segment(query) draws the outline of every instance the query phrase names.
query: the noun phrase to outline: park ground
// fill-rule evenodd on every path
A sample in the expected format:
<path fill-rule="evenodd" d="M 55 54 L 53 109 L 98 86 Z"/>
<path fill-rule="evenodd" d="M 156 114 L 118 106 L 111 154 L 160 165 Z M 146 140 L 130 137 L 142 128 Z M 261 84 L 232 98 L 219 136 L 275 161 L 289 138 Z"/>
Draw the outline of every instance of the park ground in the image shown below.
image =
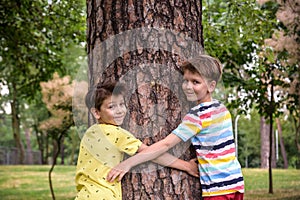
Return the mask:
<path fill-rule="evenodd" d="M 44 200 L 51 199 L 51 194 L 49 188 L 48 177 L 48 173 L 50 166 L 41 165 L 37 166 L 10 166 L 0 165 L 0 194 L 1 200 Z M 243 169 L 243 175 L 244 173 L 246 191 L 245 196 L 245 200 L 300 200 L 300 170 L 292 169 L 273 169 L 273 194 L 269 194 L 268 171 L 267 169 L 251 169 Z M 75 166 L 56 166 L 52 175 L 53 184 L 56 198 L 58 200 L 72 200 L 76 194 L 74 180 L 75 170 Z"/>

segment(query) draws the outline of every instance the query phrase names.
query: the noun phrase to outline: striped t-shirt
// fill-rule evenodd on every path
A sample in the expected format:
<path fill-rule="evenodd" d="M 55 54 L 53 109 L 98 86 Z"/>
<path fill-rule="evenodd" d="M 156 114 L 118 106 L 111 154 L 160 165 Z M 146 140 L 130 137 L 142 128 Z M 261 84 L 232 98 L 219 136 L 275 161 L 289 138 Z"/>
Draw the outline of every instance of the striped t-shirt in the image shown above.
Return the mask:
<path fill-rule="evenodd" d="M 231 116 L 226 107 L 217 100 L 213 100 L 212 102 L 208 102 L 202 103 L 192 108 L 184 118 L 182 122 L 172 133 L 178 136 L 184 141 L 190 140 L 195 148 L 199 164 L 200 178 L 203 194 L 203 196 L 214 196 L 228 194 L 237 192 L 244 193 L 244 182 L 241 167 L 236 157 L 232 126 Z"/>

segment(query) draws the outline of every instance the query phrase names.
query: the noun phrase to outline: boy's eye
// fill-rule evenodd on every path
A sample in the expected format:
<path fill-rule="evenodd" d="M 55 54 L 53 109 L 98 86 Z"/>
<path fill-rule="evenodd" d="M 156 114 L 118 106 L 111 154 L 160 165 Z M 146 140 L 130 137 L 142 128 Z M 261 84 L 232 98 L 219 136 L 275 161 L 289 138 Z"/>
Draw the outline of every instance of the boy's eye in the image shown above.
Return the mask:
<path fill-rule="evenodd" d="M 190 82 L 195 85 L 196 84 L 200 84 L 200 82 L 196 80 L 191 80 Z M 183 83 L 186 84 L 190 81 L 187 80 L 184 80 Z"/>
<path fill-rule="evenodd" d="M 115 108 L 115 105 L 109 105 L 108 108 L 111 109 Z"/>

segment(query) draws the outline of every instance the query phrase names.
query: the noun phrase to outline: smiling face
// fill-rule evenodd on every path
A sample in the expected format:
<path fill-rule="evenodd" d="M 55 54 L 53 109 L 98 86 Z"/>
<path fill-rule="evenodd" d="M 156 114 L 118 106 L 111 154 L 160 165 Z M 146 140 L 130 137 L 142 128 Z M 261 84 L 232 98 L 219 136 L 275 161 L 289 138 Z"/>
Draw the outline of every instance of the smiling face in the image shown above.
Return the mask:
<path fill-rule="evenodd" d="M 99 123 L 117 125 L 117 126 L 122 124 L 126 115 L 126 111 L 127 111 L 125 104 L 123 95 L 119 94 L 120 95 L 115 95 L 113 94 L 104 100 L 100 108 L 100 110 L 94 109 L 93 108 L 92 112 Z"/>
<path fill-rule="evenodd" d="M 199 104 L 205 102 L 213 101 L 212 100 L 211 94 L 215 88 L 216 83 L 213 81 L 209 82 L 204 79 L 199 73 L 191 72 L 190 70 L 186 70 L 184 71 L 184 75 L 183 77 L 184 81 L 182 85 L 182 88 L 186 96 L 188 101 L 195 101 Z"/>

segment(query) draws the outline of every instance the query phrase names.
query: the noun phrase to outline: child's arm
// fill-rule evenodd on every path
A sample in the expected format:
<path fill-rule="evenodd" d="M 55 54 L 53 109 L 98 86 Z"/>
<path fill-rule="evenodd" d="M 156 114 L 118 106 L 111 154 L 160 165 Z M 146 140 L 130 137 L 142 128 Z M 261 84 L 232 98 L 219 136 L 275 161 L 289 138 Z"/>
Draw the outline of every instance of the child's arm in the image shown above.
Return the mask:
<path fill-rule="evenodd" d="M 197 177 L 199 177 L 198 163 L 196 158 L 189 160 L 191 161 L 186 161 L 178 158 L 168 153 L 165 153 L 152 160 L 152 162 L 154 162 L 164 166 L 166 166 L 180 170 L 185 171 L 191 175 Z M 145 151 L 148 147 L 147 145 L 143 144 L 142 144 L 138 151 L 139 152 Z"/>
<path fill-rule="evenodd" d="M 142 151 L 122 162 L 113 168 L 109 173 L 107 177 L 107 181 L 112 181 L 118 177 L 119 176 L 118 180 L 121 181 L 122 177 L 133 167 L 139 164 L 143 163 L 147 161 L 152 160 L 165 153 L 170 149 L 180 142 L 181 140 L 179 137 L 174 134 L 171 133 L 165 138 L 156 143 L 153 144 Z M 167 161 L 167 163 L 170 163 L 170 159 L 169 161 L 163 157 L 161 158 L 157 159 L 161 161 L 165 159 L 163 162 Z M 173 162 L 172 165 L 176 165 L 179 163 Z M 177 161 L 180 162 L 182 161 Z"/>

